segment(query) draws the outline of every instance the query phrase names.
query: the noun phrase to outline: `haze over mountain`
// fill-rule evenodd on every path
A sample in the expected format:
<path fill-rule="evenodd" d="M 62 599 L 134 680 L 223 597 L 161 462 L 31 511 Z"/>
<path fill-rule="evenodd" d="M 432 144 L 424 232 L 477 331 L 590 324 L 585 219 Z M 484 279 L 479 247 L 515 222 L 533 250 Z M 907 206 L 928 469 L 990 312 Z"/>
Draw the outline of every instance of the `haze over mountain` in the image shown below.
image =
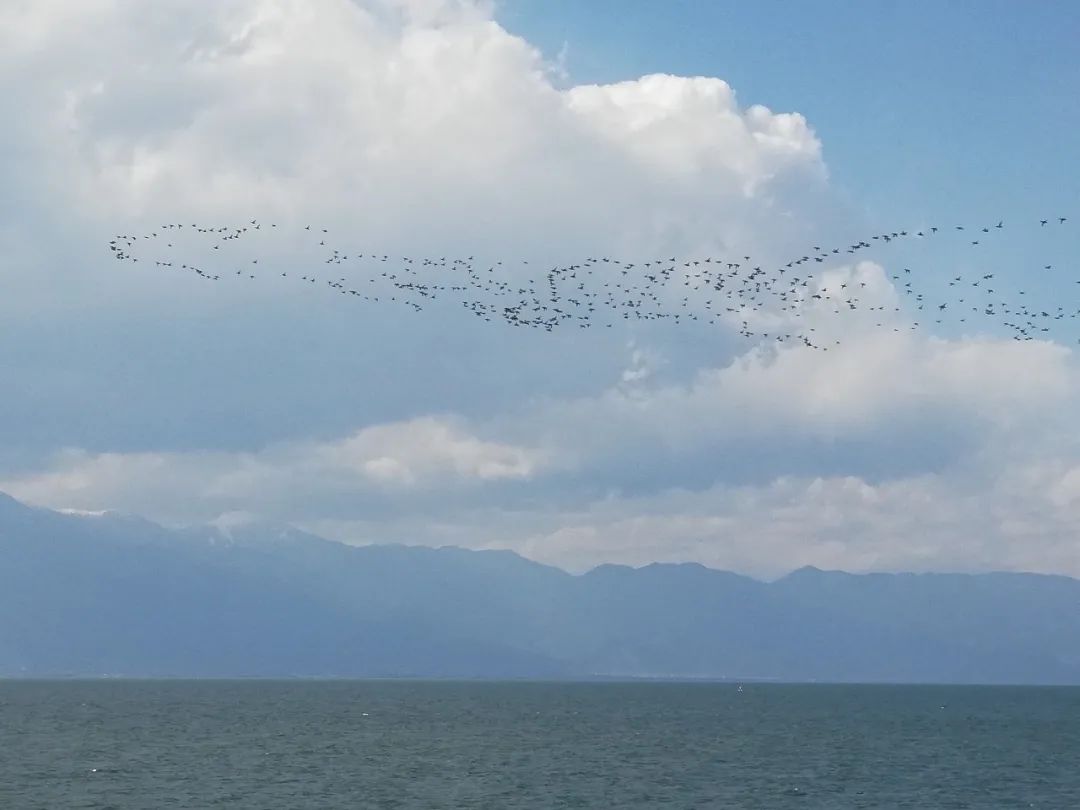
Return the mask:
<path fill-rule="evenodd" d="M 1080 581 L 1065 577 L 1025 574 L 855 575 L 804 568 L 771 583 L 697 565 L 600 566 L 579 577 L 508 552 L 397 546 L 351 547 L 287 528 L 258 524 L 172 530 L 131 515 L 65 513 L 35 508 L 0 495 L 0 674 L 8 676 L 369 676 L 582 678 L 587 677 L 657 677 L 856 681 L 1080 683 Z"/>

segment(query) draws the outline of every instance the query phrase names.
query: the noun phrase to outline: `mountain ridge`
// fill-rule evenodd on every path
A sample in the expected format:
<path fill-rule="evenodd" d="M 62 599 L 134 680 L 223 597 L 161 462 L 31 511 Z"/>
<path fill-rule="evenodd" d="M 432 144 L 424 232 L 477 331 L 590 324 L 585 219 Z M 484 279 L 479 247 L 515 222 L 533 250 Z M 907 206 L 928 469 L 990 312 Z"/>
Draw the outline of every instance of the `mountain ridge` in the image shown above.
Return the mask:
<path fill-rule="evenodd" d="M 615 678 L 656 677 L 817 681 L 1080 684 L 1080 581 L 1066 576 L 1023 573 L 851 574 L 805 566 L 771 582 L 693 563 L 654 563 L 639 567 L 605 564 L 578 575 L 508 552 L 398 545 L 348 546 L 288 527 L 256 523 L 171 529 L 136 516 L 65 513 L 27 506 L 0 493 L 0 676 L 286 677 Z"/>

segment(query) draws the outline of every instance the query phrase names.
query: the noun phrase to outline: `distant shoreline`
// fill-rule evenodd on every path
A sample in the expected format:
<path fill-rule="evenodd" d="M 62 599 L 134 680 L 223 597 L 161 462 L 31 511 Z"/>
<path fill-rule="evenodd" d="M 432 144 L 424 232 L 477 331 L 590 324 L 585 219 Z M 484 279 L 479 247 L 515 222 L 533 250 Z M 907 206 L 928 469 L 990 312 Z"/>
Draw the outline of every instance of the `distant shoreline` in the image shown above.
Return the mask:
<path fill-rule="evenodd" d="M 701 686 L 814 687 L 965 689 L 1080 689 L 1080 684 L 1062 683 L 913 682 L 859 681 L 790 681 L 775 679 L 749 679 L 625 677 L 564 678 L 434 677 L 384 675 L 349 677 L 321 676 L 220 676 L 194 677 L 190 676 L 86 675 L 0 675 L 0 684 L 31 683 L 41 684 L 86 683 L 98 684 L 111 683 L 272 684 L 385 684 L 389 683 L 412 684 L 478 685 L 625 686 L 651 685 L 664 686 Z"/>

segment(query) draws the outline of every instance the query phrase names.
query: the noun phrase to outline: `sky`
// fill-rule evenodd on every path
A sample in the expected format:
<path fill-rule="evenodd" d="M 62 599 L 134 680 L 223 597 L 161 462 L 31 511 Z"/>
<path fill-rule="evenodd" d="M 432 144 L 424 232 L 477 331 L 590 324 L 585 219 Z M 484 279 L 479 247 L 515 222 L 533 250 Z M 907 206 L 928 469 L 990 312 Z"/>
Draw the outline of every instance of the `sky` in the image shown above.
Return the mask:
<path fill-rule="evenodd" d="M 43 507 L 134 512 L 168 524 L 280 521 L 348 543 L 394 542 L 509 549 L 577 572 L 603 562 L 690 561 L 770 577 L 807 564 L 849 570 L 1029 570 L 1080 575 L 1080 443 L 1073 419 L 1080 401 L 1076 320 L 1025 343 L 987 321 L 910 325 L 914 312 L 890 314 L 895 331 L 856 317 L 842 323 L 843 342 L 828 353 L 749 340 L 727 328 L 633 323 L 592 331 L 510 329 L 445 307 L 419 313 L 353 301 L 281 280 L 269 268 L 302 270 L 319 258 L 297 235 L 312 224 L 349 250 L 555 264 L 592 256 L 701 256 L 743 251 L 770 259 L 899 228 L 1007 223 L 991 250 L 973 252 L 962 238 L 882 251 L 822 269 L 830 277 L 864 281 L 880 303 L 902 300 L 901 267 L 913 267 L 930 295 L 946 293 L 949 278 L 986 272 L 1052 306 L 1080 305 L 1080 230 L 1038 228 L 1041 217 L 1080 219 L 1078 8 L 1069 2 L 669 3 L 550 0 L 205 0 L 41 0 L 0 4 L 0 185 L 0 490 Z M 256 244 L 266 276 L 251 284 L 215 283 L 113 260 L 106 243 L 117 234 L 144 234 L 172 222 L 229 228 L 255 220 L 280 228 Z M 206 251 L 192 234 L 177 250 Z"/>

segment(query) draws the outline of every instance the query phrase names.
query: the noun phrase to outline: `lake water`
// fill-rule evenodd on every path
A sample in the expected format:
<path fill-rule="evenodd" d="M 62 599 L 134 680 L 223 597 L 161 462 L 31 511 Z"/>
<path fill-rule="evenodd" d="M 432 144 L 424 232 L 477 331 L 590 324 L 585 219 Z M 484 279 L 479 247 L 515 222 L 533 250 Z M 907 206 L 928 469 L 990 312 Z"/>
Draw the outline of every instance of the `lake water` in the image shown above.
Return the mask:
<path fill-rule="evenodd" d="M 5 808 L 336 808 L 921 808 L 1080 808 L 1080 689 L 763 685 L 671 684 L 583 684 L 380 682 L 42 682 L 0 681 L 0 807 Z"/>

